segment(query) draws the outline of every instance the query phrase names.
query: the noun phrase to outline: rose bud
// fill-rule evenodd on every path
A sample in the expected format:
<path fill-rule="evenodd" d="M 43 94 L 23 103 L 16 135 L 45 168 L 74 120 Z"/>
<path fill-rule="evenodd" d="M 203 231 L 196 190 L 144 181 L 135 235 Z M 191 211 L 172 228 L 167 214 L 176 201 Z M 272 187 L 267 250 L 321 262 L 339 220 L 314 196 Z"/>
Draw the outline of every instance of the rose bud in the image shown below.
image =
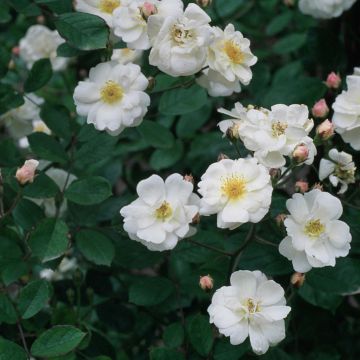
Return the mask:
<path fill-rule="evenodd" d="M 146 20 L 152 15 L 153 15 L 157 13 L 157 9 L 155 5 L 149 2 L 144 2 L 144 4 L 140 7 L 140 11 L 143 18 Z"/>
<path fill-rule="evenodd" d="M 20 47 L 18 46 L 16 46 L 12 48 L 12 54 L 16 56 L 18 56 L 20 53 Z"/>
<path fill-rule="evenodd" d="M 313 106 L 312 111 L 313 116 L 317 117 L 318 118 L 322 118 L 326 117 L 329 113 L 329 109 L 325 100 L 326 99 L 321 99 Z"/>
<path fill-rule="evenodd" d="M 194 184 L 194 179 L 192 175 L 190 173 L 189 175 L 185 175 L 184 178 L 184 180 L 193 184 Z"/>
<path fill-rule="evenodd" d="M 18 169 L 15 176 L 21 185 L 23 185 L 27 183 L 32 183 L 34 179 L 36 169 L 40 163 L 36 160 L 30 159 L 32 160 L 27 160 L 22 167 Z"/>
<path fill-rule="evenodd" d="M 326 81 L 325 83 L 328 88 L 333 89 L 338 89 L 340 86 L 342 81 L 340 76 L 334 72 L 331 72 L 328 76 Z"/>
<path fill-rule="evenodd" d="M 331 122 L 327 119 L 318 126 L 316 130 L 317 134 L 324 140 L 328 140 L 330 138 L 334 135 L 334 126 L 332 122 Z"/>
<path fill-rule="evenodd" d="M 309 155 L 309 149 L 305 144 L 301 144 L 297 146 L 293 152 L 292 156 L 294 160 L 298 163 L 301 163 L 307 160 Z"/>
<path fill-rule="evenodd" d="M 283 225 L 286 218 L 286 214 L 278 214 L 275 219 L 276 222 L 279 227 L 281 227 Z"/>
<path fill-rule="evenodd" d="M 217 159 L 217 161 L 220 161 L 225 159 L 229 159 L 230 158 L 226 155 L 222 153 L 220 153 Z"/>
<path fill-rule="evenodd" d="M 284 4 L 285 5 L 289 7 L 291 7 L 295 5 L 295 1 L 293 0 L 283 0 Z"/>
<path fill-rule="evenodd" d="M 295 182 L 295 188 L 297 192 L 304 193 L 308 191 L 309 190 L 309 186 L 308 182 L 302 180 Z"/>
<path fill-rule="evenodd" d="M 305 274 L 297 272 L 291 276 L 291 280 L 290 281 L 292 285 L 298 288 L 299 288 L 304 284 L 305 278 Z"/>
<path fill-rule="evenodd" d="M 200 279 L 199 284 L 202 290 L 203 290 L 207 291 L 212 289 L 213 287 L 213 278 L 209 275 L 205 276 L 201 276 Z"/>
<path fill-rule="evenodd" d="M 196 2 L 200 7 L 205 8 L 211 5 L 212 4 L 212 0 L 196 0 Z"/>

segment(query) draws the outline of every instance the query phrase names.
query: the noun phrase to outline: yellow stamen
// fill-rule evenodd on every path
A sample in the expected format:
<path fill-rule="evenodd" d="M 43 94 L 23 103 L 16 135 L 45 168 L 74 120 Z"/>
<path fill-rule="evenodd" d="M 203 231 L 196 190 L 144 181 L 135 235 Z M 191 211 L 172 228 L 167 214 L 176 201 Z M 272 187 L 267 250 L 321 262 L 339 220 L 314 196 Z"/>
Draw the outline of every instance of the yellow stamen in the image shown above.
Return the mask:
<path fill-rule="evenodd" d="M 284 134 L 286 130 L 288 125 L 279 121 L 275 122 L 274 122 L 271 127 L 272 129 L 272 135 L 273 137 L 277 137 Z"/>
<path fill-rule="evenodd" d="M 260 311 L 260 307 L 259 303 L 255 302 L 253 299 L 249 298 L 250 299 L 247 299 L 246 305 L 250 314 L 253 314 Z"/>
<path fill-rule="evenodd" d="M 244 54 L 239 46 L 234 41 L 228 40 L 224 42 L 224 51 L 228 57 L 231 61 L 233 63 L 238 65 L 243 63 L 245 58 Z"/>
<path fill-rule="evenodd" d="M 100 92 L 102 101 L 108 104 L 113 104 L 117 102 L 121 101 L 124 95 L 124 91 L 122 87 L 120 85 L 113 81 L 107 81 L 105 86 L 102 87 Z"/>
<path fill-rule="evenodd" d="M 120 6 L 120 0 L 100 0 L 98 7 L 100 10 L 100 11 L 108 14 L 112 14 L 114 10 Z"/>
<path fill-rule="evenodd" d="M 246 192 L 246 180 L 241 176 L 232 175 L 232 176 L 225 178 L 222 183 L 221 189 L 223 194 L 227 196 L 229 200 L 237 200 L 244 196 Z"/>
<path fill-rule="evenodd" d="M 186 42 L 184 41 L 192 37 L 192 34 L 190 30 L 187 30 L 182 27 L 181 24 L 177 24 L 173 26 L 171 33 L 171 37 L 174 42 L 180 45 L 182 45 Z"/>
<path fill-rule="evenodd" d="M 164 221 L 170 217 L 172 216 L 173 211 L 170 204 L 166 201 L 164 201 L 159 208 L 155 210 L 155 215 L 157 219 Z"/>
<path fill-rule="evenodd" d="M 305 234 L 312 238 L 318 238 L 325 230 L 325 226 L 321 223 L 319 219 L 315 219 L 317 220 L 312 220 L 308 222 L 307 223 L 305 226 Z"/>

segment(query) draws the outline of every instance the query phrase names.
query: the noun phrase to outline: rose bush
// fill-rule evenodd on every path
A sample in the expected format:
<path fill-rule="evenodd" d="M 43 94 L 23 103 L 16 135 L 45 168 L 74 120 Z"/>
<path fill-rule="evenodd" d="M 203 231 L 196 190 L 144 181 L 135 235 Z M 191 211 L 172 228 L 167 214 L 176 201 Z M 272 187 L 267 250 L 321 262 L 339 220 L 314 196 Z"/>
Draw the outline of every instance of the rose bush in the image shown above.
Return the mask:
<path fill-rule="evenodd" d="M 4 0 L 0 6 L 0 360 L 46 359 L 53 360 L 234 360 L 258 357 L 267 360 L 334 360 L 359 358 L 360 259 L 359 197 L 360 61 L 360 2 L 355 0 L 196 0 Z"/>

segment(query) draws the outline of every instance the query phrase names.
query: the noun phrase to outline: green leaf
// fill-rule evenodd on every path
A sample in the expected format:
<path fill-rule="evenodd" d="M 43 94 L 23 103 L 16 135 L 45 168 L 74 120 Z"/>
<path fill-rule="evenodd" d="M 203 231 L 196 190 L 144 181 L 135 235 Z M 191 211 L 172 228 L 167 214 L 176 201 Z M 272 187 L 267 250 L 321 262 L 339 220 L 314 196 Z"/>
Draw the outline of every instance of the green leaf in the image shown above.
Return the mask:
<path fill-rule="evenodd" d="M 217 342 L 216 341 L 214 352 L 214 360 L 238 360 L 242 358 L 249 350 L 249 347 L 247 343 L 243 343 L 243 344 L 237 346 L 231 345 L 228 339 L 224 339 Z"/>
<path fill-rule="evenodd" d="M 37 280 L 30 283 L 24 287 L 21 291 L 18 302 L 18 308 L 23 319 L 28 319 L 35 315 L 45 306 L 48 301 L 50 297 L 50 285 L 44 280 Z"/>
<path fill-rule="evenodd" d="M 164 148 L 168 149 L 172 147 L 174 143 L 174 137 L 170 130 L 163 126 L 158 123 L 152 121 L 144 120 L 138 128 L 138 130 L 148 144 L 156 148 Z"/>
<path fill-rule="evenodd" d="M 0 360 L 27 360 L 28 358 L 25 351 L 18 345 L 10 341 L 0 338 Z"/>
<path fill-rule="evenodd" d="M 41 15 L 41 9 L 34 4 L 33 4 L 31 0 L 7 0 L 8 3 L 18 12 L 23 14 L 27 16 L 37 16 Z"/>
<path fill-rule="evenodd" d="M 9 139 L 2 139 L 0 143 L 0 165 L 5 166 L 20 166 L 22 161 L 22 158 L 20 153 L 18 149 L 15 145 L 13 140 L 8 138 Z"/>
<path fill-rule="evenodd" d="M 4 24 L 8 23 L 11 19 L 11 17 L 10 10 L 8 5 L 2 2 L 0 4 L 0 24 Z M 1 55 L 0 57 L 1 59 Z"/>
<path fill-rule="evenodd" d="M 174 323 L 170 325 L 165 328 L 164 332 L 163 339 L 166 346 L 172 348 L 176 348 L 181 346 L 184 340 L 184 329 L 181 323 Z"/>
<path fill-rule="evenodd" d="M 82 230 L 76 234 L 76 242 L 77 246 L 86 259 L 98 265 L 110 266 L 115 254 L 115 250 L 111 240 L 110 240 L 98 231 L 90 230 Z"/>
<path fill-rule="evenodd" d="M 57 49 L 57 56 L 62 57 L 73 57 L 81 55 L 85 53 L 84 51 L 77 49 L 71 46 L 67 43 L 61 43 Z"/>
<path fill-rule="evenodd" d="M 150 351 L 150 360 L 185 360 L 185 358 L 183 354 L 177 351 L 172 349 L 162 348 L 155 348 Z"/>
<path fill-rule="evenodd" d="M 22 227 L 26 230 L 30 230 L 34 226 L 44 217 L 44 213 L 42 209 L 37 205 L 31 201 L 27 199 L 21 199 L 13 210 L 12 214 L 16 223 Z"/>
<path fill-rule="evenodd" d="M 32 151 L 40 158 L 47 160 L 61 163 L 65 163 L 68 159 L 67 155 L 64 149 L 60 143 L 53 137 L 44 133 L 37 132 L 30 135 L 28 138 L 30 145 Z"/>
<path fill-rule="evenodd" d="M 309 284 L 311 286 L 321 291 L 337 294 L 351 293 L 360 289 L 360 260 L 348 258 L 337 259 L 336 267 L 327 267 L 319 269 L 313 269 L 308 273 L 306 275 L 306 280 Z"/>
<path fill-rule="evenodd" d="M 78 329 L 72 326 L 63 325 L 61 326 L 56 326 L 46 331 L 37 338 L 33 344 L 31 348 L 31 352 L 33 356 L 40 357 L 52 357 L 64 355 L 73 350 L 78 346 L 86 334 Z"/>
<path fill-rule="evenodd" d="M 74 12 L 60 15 L 55 22 L 55 25 L 61 36 L 66 39 L 70 46 L 74 47 L 81 50 L 90 50 L 106 48 L 109 35 L 109 30 L 104 20 L 97 16 L 90 14 L 79 12 Z"/>
<path fill-rule="evenodd" d="M 52 67 L 51 63 L 49 59 L 40 59 L 34 63 L 31 69 L 28 77 L 24 84 L 24 88 L 25 92 L 30 93 L 35 91 L 41 88 L 47 84 L 51 78 L 53 73 L 52 71 Z"/>
<path fill-rule="evenodd" d="M 69 111 L 63 106 L 58 106 L 50 105 L 49 103 L 45 103 L 41 108 L 40 117 L 46 124 L 52 132 L 61 137 L 65 139 L 69 139 L 71 135 L 70 116 Z"/>
<path fill-rule="evenodd" d="M 306 43 L 307 35 L 302 33 L 298 34 L 294 33 L 284 37 L 276 42 L 273 47 L 273 51 L 277 54 L 287 54 L 297 50 L 304 46 Z"/>
<path fill-rule="evenodd" d="M 36 176 L 33 183 L 27 185 L 24 189 L 23 195 L 29 197 L 38 199 L 45 198 L 50 198 L 54 197 L 59 191 L 57 184 L 48 176 L 44 173 L 40 173 L 40 174 Z"/>
<path fill-rule="evenodd" d="M 180 160 L 183 154 L 184 149 L 183 148 L 183 144 L 180 140 L 175 141 L 175 142 L 173 147 L 169 149 L 159 149 L 155 150 L 151 156 L 150 160 L 150 164 L 155 170 L 159 170 L 163 169 L 168 168 L 173 165 Z"/>
<path fill-rule="evenodd" d="M 210 352 L 212 348 L 213 342 L 213 338 L 212 329 L 208 317 L 198 314 L 188 319 L 186 326 L 187 328 L 187 333 L 191 344 L 196 351 L 202 356 L 207 356 Z"/>
<path fill-rule="evenodd" d="M 37 4 L 45 6 L 52 11 L 58 14 L 59 14 L 72 11 L 72 0 L 35 0 Z"/>
<path fill-rule="evenodd" d="M 77 204 L 84 205 L 92 205 L 100 203 L 110 197 L 112 193 L 110 183 L 104 178 L 97 176 L 87 178 L 74 181 L 68 188 L 65 192 L 65 197 L 69 200 Z"/>
<path fill-rule="evenodd" d="M 0 48 L 0 78 L 4 77 L 8 71 L 9 67 L 9 63 L 11 59 L 11 56 L 9 52 L 4 48 Z M 1 8 L 2 4 L 1 6 L 0 4 L 0 10 Z M 0 15 L 1 17 L 1 13 L 0 11 Z M 1 19 L 0 22 L 1 24 Z"/>
<path fill-rule="evenodd" d="M 266 34 L 270 36 L 276 35 L 277 34 L 286 28 L 289 24 L 293 17 L 293 15 L 291 11 L 287 11 L 273 18 L 266 28 Z"/>
<path fill-rule="evenodd" d="M 44 219 L 38 226 L 35 230 L 31 236 L 29 241 L 29 245 L 32 250 L 33 255 L 39 258 L 42 262 L 46 262 L 57 258 L 61 256 L 66 250 L 68 246 L 68 228 L 64 222 L 60 220 L 52 219 Z"/>
<path fill-rule="evenodd" d="M 162 114 L 169 115 L 180 115 L 190 113 L 199 109 L 205 105 L 208 100 L 207 94 L 205 90 L 197 85 L 194 85 L 189 88 L 185 88 L 175 89 L 165 92 L 161 97 L 159 105 L 159 110 Z"/>
<path fill-rule="evenodd" d="M 0 115 L 4 114 L 10 110 L 17 108 L 23 105 L 24 101 L 23 96 L 13 89 L 10 85 L 4 84 L 0 84 Z"/>
<path fill-rule="evenodd" d="M 13 305 L 6 295 L 2 293 L 0 293 L 0 321 L 9 324 L 15 324 L 17 321 L 17 316 L 16 311 Z M 0 351 L 0 355 L 1 357 L 1 353 Z"/>
<path fill-rule="evenodd" d="M 160 277 L 146 277 L 148 278 L 143 278 L 135 282 L 130 286 L 129 293 L 129 302 L 141 306 L 153 306 L 161 303 L 172 294 L 174 290 L 174 286 L 172 282 L 166 278 Z"/>

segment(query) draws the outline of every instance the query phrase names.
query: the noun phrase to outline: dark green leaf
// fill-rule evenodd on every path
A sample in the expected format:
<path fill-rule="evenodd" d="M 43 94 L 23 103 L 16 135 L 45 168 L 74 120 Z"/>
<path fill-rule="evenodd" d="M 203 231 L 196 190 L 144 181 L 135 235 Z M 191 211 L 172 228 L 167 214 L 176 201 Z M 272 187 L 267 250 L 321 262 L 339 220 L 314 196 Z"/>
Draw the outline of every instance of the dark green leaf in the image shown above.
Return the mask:
<path fill-rule="evenodd" d="M 81 50 L 89 50 L 105 48 L 107 44 L 109 34 L 109 30 L 105 22 L 102 18 L 91 14 L 79 12 L 75 12 L 71 13 L 63 14 L 59 16 L 55 23 L 57 29 L 62 37 L 68 41 L 69 45 Z"/>
<path fill-rule="evenodd" d="M 57 49 L 57 56 L 62 57 L 74 57 L 80 55 L 84 53 L 83 51 L 75 48 L 71 46 L 67 43 L 62 43 Z"/>
<path fill-rule="evenodd" d="M 56 326 L 46 331 L 37 338 L 33 344 L 31 348 L 31 352 L 33 356 L 40 357 L 51 357 L 60 356 L 65 354 L 71 351 L 77 347 L 85 336 L 87 334 L 72 326 L 68 326 L 65 325 L 61 326 Z"/>
<path fill-rule="evenodd" d="M 167 168 L 173 165 L 178 161 L 180 160 L 183 154 L 183 143 L 178 140 L 174 142 L 174 146 L 172 148 L 168 149 L 159 149 L 155 150 L 150 159 L 150 164 L 155 170 L 159 170 Z"/>
<path fill-rule="evenodd" d="M 172 348 L 176 348 L 181 346 L 184 340 L 184 329 L 181 323 L 174 323 L 170 325 L 165 328 L 163 338 L 166 346 Z"/>
<path fill-rule="evenodd" d="M 51 63 L 49 59 L 40 59 L 34 63 L 31 69 L 28 77 L 24 84 L 24 88 L 25 92 L 30 93 L 35 91 L 41 88 L 47 84 L 51 78 L 53 73 L 52 71 L 52 67 Z"/>
<path fill-rule="evenodd" d="M 27 16 L 37 16 L 41 15 L 41 11 L 39 7 L 38 7 L 30 0 L 7 0 L 7 1 L 16 11 L 21 13 Z"/>
<path fill-rule="evenodd" d="M 150 360 L 185 360 L 185 358 L 183 354 L 175 350 L 164 348 L 155 348 L 150 351 Z"/>
<path fill-rule="evenodd" d="M 228 339 L 224 339 L 219 341 L 215 344 L 214 355 L 214 360 L 237 360 L 242 359 L 242 357 L 249 351 L 249 347 L 246 342 L 242 344 L 237 346 L 231 345 Z"/>
<path fill-rule="evenodd" d="M 164 148 L 168 149 L 172 147 L 174 143 L 174 137 L 170 130 L 165 127 L 164 126 L 152 121 L 144 120 L 140 127 L 138 129 L 140 133 L 148 144 L 156 148 Z"/>
<path fill-rule="evenodd" d="M 9 85 L 1 84 L 0 87 L 0 115 L 4 114 L 10 110 L 17 108 L 23 105 L 24 101 L 23 96 L 16 91 Z"/>
<path fill-rule="evenodd" d="M 39 258 L 43 262 L 58 258 L 66 251 L 68 244 L 68 228 L 64 222 L 60 220 L 52 219 L 44 219 L 38 226 L 30 237 L 29 244 L 32 250 L 33 255 Z"/>
<path fill-rule="evenodd" d="M 5 49 L 4 48 L 0 48 L 0 78 L 4 77 L 8 71 L 9 65 L 9 64 L 11 57 L 10 53 Z M 2 5 L 0 3 L 0 10 Z M 0 11 L 0 16 L 1 16 L 1 12 Z M 1 24 L 1 19 L 0 22 Z"/>
<path fill-rule="evenodd" d="M 40 199 L 43 198 L 50 198 L 55 196 L 59 191 L 57 184 L 49 177 L 45 173 L 41 173 L 36 176 L 33 183 L 29 184 L 24 188 L 23 195 L 28 197 Z"/>
<path fill-rule="evenodd" d="M 291 11 L 287 11 L 273 18 L 266 28 L 266 34 L 270 36 L 276 35 L 278 33 L 285 29 L 288 25 L 292 19 L 292 13 Z"/>
<path fill-rule="evenodd" d="M 273 47 L 273 51 L 277 54 L 285 54 L 290 53 L 299 49 L 306 44 L 307 35 L 302 33 L 298 34 L 294 33 L 284 37 L 276 42 Z"/>
<path fill-rule="evenodd" d="M 13 305 L 9 299 L 5 294 L 1 293 L 0 294 L 0 321 L 3 322 L 10 324 L 15 324 L 17 320 L 17 316 L 16 311 Z M 1 357 L 1 352 L 0 355 Z"/>
<path fill-rule="evenodd" d="M 69 200 L 77 204 L 84 205 L 92 205 L 97 204 L 107 199 L 112 193 L 110 184 L 105 178 L 95 176 L 91 177 L 74 181 L 65 192 L 65 197 Z"/>
<path fill-rule="evenodd" d="M 72 0 L 35 0 L 37 4 L 45 6 L 45 7 L 54 12 L 58 14 L 64 13 L 67 12 L 71 12 L 73 4 Z"/>
<path fill-rule="evenodd" d="M 0 360 L 27 360 L 28 358 L 25 351 L 18 345 L 13 342 L 0 338 Z"/>
<path fill-rule="evenodd" d="M 71 136 L 70 117 L 69 111 L 65 107 L 61 106 L 56 106 L 46 103 L 42 106 L 40 114 L 41 118 L 46 124 L 50 130 L 59 136 L 66 139 Z"/>
<path fill-rule="evenodd" d="M 115 254 L 115 250 L 111 240 L 110 240 L 102 234 L 96 231 L 92 230 L 82 230 L 76 234 L 76 242 L 77 246 L 86 259 L 98 265 L 110 266 Z"/>
<path fill-rule="evenodd" d="M 199 314 L 188 319 L 187 328 L 187 332 L 191 344 L 198 353 L 202 356 L 207 356 L 212 348 L 213 342 L 213 338 L 211 326 L 208 317 Z"/>
<path fill-rule="evenodd" d="M 26 230 L 30 230 L 34 226 L 44 217 L 44 213 L 42 209 L 37 205 L 31 201 L 26 199 L 21 199 L 16 206 L 12 214 L 16 223 L 22 227 Z"/>
<path fill-rule="evenodd" d="M 19 298 L 18 308 L 23 319 L 28 319 L 35 315 L 45 306 L 48 301 L 50 297 L 50 285 L 44 280 L 37 280 L 30 283 L 24 287 L 21 291 Z"/>

